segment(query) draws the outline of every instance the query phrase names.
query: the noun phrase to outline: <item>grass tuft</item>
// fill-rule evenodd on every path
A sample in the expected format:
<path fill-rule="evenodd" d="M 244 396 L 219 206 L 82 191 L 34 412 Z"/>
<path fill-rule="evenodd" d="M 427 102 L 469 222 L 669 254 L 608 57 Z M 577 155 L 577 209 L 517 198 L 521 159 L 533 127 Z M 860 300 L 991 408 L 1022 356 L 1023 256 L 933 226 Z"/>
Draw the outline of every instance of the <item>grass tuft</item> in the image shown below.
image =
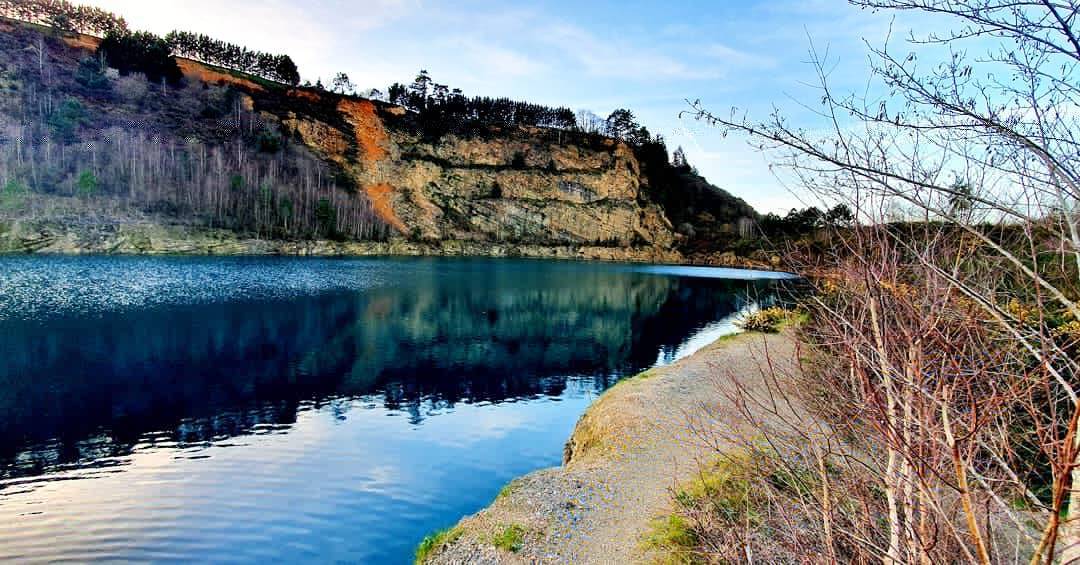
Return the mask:
<path fill-rule="evenodd" d="M 525 529 L 521 526 L 515 524 L 511 524 L 495 535 L 491 539 L 491 544 L 498 548 L 514 553 L 520 551 L 523 546 L 523 540 L 525 533 Z"/>
<path fill-rule="evenodd" d="M 684 565 L 701 563 L 717 541 L 727 539 L 725 535 L 734 529 L 748 528 L 758 531 L 769 528 L 768 519 L 777 495 L 786 500 L 800 500 L 813 496 L 818 482 L 817 476 L 797 460 L 783 460 L 767 446 L 754 446 L 733 451 L 700 469 L 695 477 L 674 492 L 675 513 L 652 521 L 649 533 L 640 540 L 643 546 L 659 554 L 659 563 Z"/>
<path fill-rule="evenodd" d="M 650 530 L 642 542 L 646 548 L 657 550 L 662 554 L 657 560 L 658 565 L 695 565 L 700 562 L 694 553 L 699 544 L 699 536 L 687 520 L 677 514 L 655 519 L 650 525 Z"/>
<path fill-rule="evenodd" d="M 516 488 L 517 479 L 516 479 L 509 482 L 501 488 L 499 492 L 496 497 L 496 501 L 510 496 Z"/>
<path fill-rule="evenodd" d="M 464 532 L 460 525 L 446 529 L 430 534 L 423 539 L 416 549 L 414 563 L 417 565 L 422 565 L 438 551 L 460 538 Z"/>

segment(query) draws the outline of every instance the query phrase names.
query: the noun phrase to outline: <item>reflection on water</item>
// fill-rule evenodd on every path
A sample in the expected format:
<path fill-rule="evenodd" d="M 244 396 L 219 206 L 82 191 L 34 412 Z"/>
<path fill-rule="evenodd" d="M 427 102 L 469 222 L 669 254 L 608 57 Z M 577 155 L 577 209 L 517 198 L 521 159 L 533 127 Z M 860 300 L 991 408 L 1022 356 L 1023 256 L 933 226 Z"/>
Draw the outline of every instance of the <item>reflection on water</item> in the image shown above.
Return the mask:
<path fill-rule="evenodd" d="M 620 377 L 685 354 L 730 329 L 730 317 L 770 291 L 768 281 L 715 278 L 723 272 L 531 261 L 68 258 L 0 259 L 0 481 L 0 559 L 195 559 L 405 562 L 422 534 L 478 509 L 511 477 L 558 462 L 562 443 L 589 400 Z"/>

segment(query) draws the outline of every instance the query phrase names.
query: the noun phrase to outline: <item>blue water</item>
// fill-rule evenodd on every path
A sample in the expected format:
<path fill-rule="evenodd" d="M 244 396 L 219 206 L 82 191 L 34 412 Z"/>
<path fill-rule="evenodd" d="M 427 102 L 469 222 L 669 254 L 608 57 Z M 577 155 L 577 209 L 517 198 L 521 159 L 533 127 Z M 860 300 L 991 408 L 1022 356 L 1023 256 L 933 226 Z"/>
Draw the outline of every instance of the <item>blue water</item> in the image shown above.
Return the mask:
<path fill-rule="evenodd" d="M 772 294 L 772 274 L 741 271 L 519 260 L 55 257 L 0 257 L 0 561 L 110 560 L 143 561 L 408 563 L 420 538 L 484 507 L 511 478 L 561 461 L 562 446 L 587 404 L 619 378 L 675 359 L 732 330 L 733 316 Z"/>

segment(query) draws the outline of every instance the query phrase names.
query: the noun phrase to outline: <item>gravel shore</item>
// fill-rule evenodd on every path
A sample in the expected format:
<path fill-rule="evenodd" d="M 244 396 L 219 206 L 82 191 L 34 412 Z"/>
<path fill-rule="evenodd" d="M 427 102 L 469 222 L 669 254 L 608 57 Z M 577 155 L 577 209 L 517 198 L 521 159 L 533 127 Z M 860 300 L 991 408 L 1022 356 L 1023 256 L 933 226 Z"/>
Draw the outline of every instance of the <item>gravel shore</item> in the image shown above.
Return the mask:
<path fill-rule="evenodd" d="M 674 364 L 652 370 L 622 382 L 605 393 L 584 413 L 567 445 L 563 466 L 531 473 L 512 482 L 489 507 L 462 520 L 447 541 L 439 544 L 429 556 L 427 563 L 446 564 L 475 563 L 568 563 L 581 564 L 650 563 L 656 558 L 640 543 L 654 518 L 670 513 L 670 488 L 690 478 L 701 463 L 715 457 L 715 449 L 692 432 L 690 422 L 719 417 L 734 410 L 724 391 L 724 375 L 737 375 L 744 386 L 753 386 L 755 379 L 761 379 L 766 353 L 774 364 L 792 366 L 797 351 L 792 338 L 783 334 L 745 334 L 723 339 Z"/>

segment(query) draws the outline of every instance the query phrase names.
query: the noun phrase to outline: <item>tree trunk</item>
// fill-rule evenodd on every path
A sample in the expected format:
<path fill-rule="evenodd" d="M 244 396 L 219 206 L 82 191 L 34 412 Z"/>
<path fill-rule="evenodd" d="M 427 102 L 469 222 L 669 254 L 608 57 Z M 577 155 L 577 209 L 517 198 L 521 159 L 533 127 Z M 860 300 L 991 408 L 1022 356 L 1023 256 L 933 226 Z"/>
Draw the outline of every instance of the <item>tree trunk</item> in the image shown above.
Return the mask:
<path fill-rule="evenodd" d="M 1073 447 L 1074 455 L 1071 473 L 1070 492 L 1068 499 L 1068 512 L 1061 528 L 1062 563 L 1080 563 L 1080 487 L 1080 448 L 1080 434 L 1074 434 L 1073 441 Z"/>

